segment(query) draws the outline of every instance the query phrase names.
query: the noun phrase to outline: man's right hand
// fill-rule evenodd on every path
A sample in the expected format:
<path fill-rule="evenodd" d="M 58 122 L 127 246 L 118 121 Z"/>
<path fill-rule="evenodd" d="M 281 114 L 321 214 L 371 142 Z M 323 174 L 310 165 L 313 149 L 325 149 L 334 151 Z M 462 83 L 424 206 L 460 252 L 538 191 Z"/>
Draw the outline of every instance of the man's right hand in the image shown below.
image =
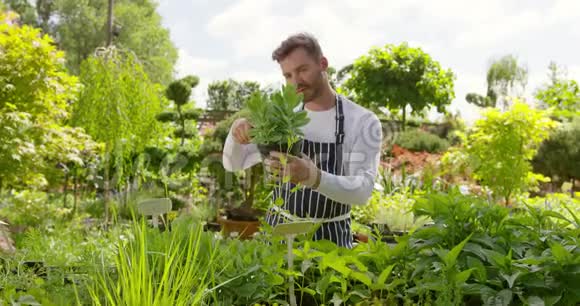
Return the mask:
<path fill-rule="evenodd" d="M 236 142 L 240 144 L 249 144 L 251 140 L 250 137 L 249 132 L 252 127 L 251 126 L 247 119 L 243 118 L 238 118 L 240 119 L 235 120 L 233 124 L 232 125 L 232 133 Z"/>

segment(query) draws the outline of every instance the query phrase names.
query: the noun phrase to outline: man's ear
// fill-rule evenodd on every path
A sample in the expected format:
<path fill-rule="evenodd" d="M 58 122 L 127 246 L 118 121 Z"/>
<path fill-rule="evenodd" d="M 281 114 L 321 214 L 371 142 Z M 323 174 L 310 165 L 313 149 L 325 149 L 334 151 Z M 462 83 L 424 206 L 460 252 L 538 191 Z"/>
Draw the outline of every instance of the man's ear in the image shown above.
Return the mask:
<path fill-rule="evenodd" d="M 320 63 L 321 67 L 323 71 L 326 71 L 328 67 L 328 61 L 326 57 L 325 56 L 321 56 Z"/>

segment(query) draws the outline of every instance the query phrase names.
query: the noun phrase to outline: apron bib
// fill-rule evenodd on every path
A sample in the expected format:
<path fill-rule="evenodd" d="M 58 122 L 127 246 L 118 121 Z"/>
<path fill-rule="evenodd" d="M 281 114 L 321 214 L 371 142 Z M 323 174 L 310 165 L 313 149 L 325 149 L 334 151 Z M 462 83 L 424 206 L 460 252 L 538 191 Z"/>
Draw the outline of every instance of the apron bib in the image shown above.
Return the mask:
<path fill-rule="evenodd" d="M 311 221 L 322 223 L 314 236 L 314 240 L 327 239 L 342 247 L 352 248 L 352 240 L 350 212 L 350 205 L 334 201 L 311 189 L 304 187 L 291 192 L 296 185 L 290 182 L 274 188 L 273 200 L 280 197 L 285 201 L 282 208 L 275 206 L 269 210 L 266 216 L 266 221 L 271 227 L 284 222 Z M 342 152 L 344 137 L 344 118 L 342 100 L 337 93 L 335 124 L 336 142 L 314 142 L 305 138 L 300 151 L 312 159 L 318 168 L 326 172 L 336 175 L 343 175 L 344 170 Z"/>

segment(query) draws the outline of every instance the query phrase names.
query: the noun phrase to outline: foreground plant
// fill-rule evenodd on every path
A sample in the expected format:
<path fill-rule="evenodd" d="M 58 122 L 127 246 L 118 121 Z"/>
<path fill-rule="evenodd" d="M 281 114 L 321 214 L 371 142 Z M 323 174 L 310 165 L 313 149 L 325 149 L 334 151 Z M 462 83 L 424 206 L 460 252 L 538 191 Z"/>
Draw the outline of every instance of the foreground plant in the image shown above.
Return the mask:
<path fill-rule="evenodd" d="M 213 264 L 217 257 L 226 255 L 215 252 L 217 242 L 209 234 L 204 232 L 201 225 L 193 223 L 184 223 L 177 226 L 171 231 L 161 233 L 157 230 L 148 228 L 144 222 L 134 224 L 133 231 L 133 237 L 128 240 L 120 239 L 117 243 L 118 252 L 111 266 L 102 261 L 90 276 L 91 281 L 87 284 L 94 305 L 200 305 L 204 299 L 209 299 L 213 290 L 209 288 L 215 273 L 219 274 L 218 270 L 224 268 Z"/>

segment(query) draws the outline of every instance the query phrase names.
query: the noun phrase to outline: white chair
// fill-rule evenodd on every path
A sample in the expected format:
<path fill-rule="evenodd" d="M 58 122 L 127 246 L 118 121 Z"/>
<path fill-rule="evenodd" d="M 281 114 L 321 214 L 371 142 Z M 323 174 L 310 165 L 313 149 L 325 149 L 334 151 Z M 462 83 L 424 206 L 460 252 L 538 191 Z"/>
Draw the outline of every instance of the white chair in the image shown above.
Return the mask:
<path fill-rule="evenodd" d="M 154 228 L 158 229 L 159 221 L 159 217 L 166 213 L 170 212 L 172 208 L 172 201 L 168 198 L 152 198 L 150 199 L 146 199 L 138 203 L 137 208 L 138 212 L 143 215 L 152 217 L 152 221 Z"/>

